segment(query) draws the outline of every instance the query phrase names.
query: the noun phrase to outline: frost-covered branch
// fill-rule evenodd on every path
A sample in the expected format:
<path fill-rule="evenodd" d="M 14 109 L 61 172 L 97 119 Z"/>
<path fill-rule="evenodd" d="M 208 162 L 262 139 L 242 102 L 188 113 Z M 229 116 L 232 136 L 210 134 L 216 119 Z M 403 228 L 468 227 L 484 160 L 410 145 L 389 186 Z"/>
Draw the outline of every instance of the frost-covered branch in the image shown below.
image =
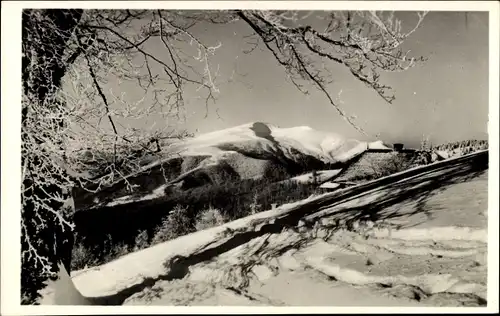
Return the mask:
<path fill-rule="evenodd" d="M 33 302 L 45 278 L 56 275 L 60 260 L 67 264 L 71 254 L 62 249 L 72 248 L 73 208 L 70 203 L 72 188 L 79 187 L 94 192 L 119 180 L 126 180 L 127 175 L 142 168 L 146 164 L 165 155 L 159 143 L 169 138 L 184 137 L 186 133 L 177 133 L 174 127 L 169 125 L 170 120 L 178 120 L 183 110 L 187 87 L 191 86 L 210 101 L 218 91 L 210 58 L 218 47 L 205 44 L 188 31 L 194 22 L 188 19 L 188 23 L 175 23 L 171 13 L 144 10 L 24 10 L 23 15 L 23 70 L 22 133 L 22 223 L 22 287 L 24 296 Z M 113 90 L 108 83 L 113 81 L 119 84 L 132 83 L 142 87 L 144 94 L 135 101 Z M 166 120 L 164 126 L 136 129 L 128 125 L 126 120 L 144 120 L 152 116 Z M 147 42 L 160 38 L 165 44 L 165 54 L 151 53 L 146 47 Z M 194 52 L 189 59 L 180 57 L 187 39 L 195 41 L 198 53 Z"/>
<path fill-rule="evenodd" d="M 393 12 L 337 11 L 326 14 L 322 17 L 325 27 L 314 27 L 310 24 L 305 23 L 310 14 L 301 17 L 297 12 L 259 11 L 237 11 L 238 17 L 249 25 L 261 39 L 264 45 L 273 55 L 280 65 L 284 67 L 287 75 L 295 86 L 303 93 L 308 93 L 305 85 L 298 82 L 311 83 L 325 95 L 329 102 L 338 112 L 345 119 L 361 133 L 362 129 L 333 101 L 328 88 L 328 62 L 332 65 L 336 64 L 348 69 L 354 77 L 376 92 L 382 99 L 391 104 L 396 97 L 391 92 L 391 87 L 382 83 L 380 77 L 380 72 L 395 72 L 408 70 L 418 62 L 423 61 L 424 57 L 410 57 L 409 52 L 401 49 L 401 45 L 409 36 L 415 32 L 425 18 L 426 12 L 417 12 L 417 21 L 414 26 L 407 31 L 403 31 L 401 19 L 396 18 Z"/>
<path fill-rule="evenodd" d="M 406 71 L 422 58 L 410 57 L 409 52 L 401 49 L 402 43 L 421 25 L 426 13 L 418 13 L 416 26 L 404 32 L 401 22 L 392 13 L 376 12 L 332 12 L 323 14 L 323 25 L 315 28 L 307 21 L 314 16 L 312 12 L 228 10 L 224 11 L 110 10 L 23 10 L 22 77 L 23 84 L 21 145 L 22 169 L 22 287 L 34 300 L 33 288 L 39 290 L 40 279 L 54 274 L 62 257 L 69 257 L 61 248 L 72 246 L 73 210 L 69 202 L 72 188 L 77 186 L 93 192 L 121 180 L 132 190 L 127 175 L 164 156 L 170 139 L 186 137 L 186 133 L 179 131 L 170 123 L 183 118 L 187 98 L 204 99 L 206 108 L 220 91 L 219 65 L 213 65 L 213 57 L 223 46 L 221 39 L 209 44 L 196 33 L 196 26 L 202 23 L 217 24 L 246 23 L 255 33 L 258 40 L 249 52 L 262 44 L 284 69 L 287 77 L 302 93 L 308 93 L 308 86 L 316 87 L 344 119 L 358 130 L 364 132 L 331 95 L 332 72 L 329 68 L 334 64 L 347 68 L 353 76 L 373 90 L 388 103 L 394 100 L 389 87 L 381 83 L 380 72 Z M 132 120 L 146 120 L 152 116 L 163 119 L 163 126 L 137 129 L 127 124 Z M 140 87 L 143 93 L 134 100 L 125 93 L 127 84 Z M 163 51 L 152 51 L 150 44 L 155 41 Z"/>

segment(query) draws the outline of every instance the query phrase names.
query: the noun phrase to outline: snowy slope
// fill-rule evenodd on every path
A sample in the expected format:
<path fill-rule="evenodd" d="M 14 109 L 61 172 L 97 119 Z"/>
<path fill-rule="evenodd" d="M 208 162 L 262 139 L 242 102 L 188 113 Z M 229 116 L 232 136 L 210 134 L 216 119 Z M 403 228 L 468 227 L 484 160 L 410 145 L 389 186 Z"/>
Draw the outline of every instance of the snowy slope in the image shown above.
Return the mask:
<path fill-rule="evenodd" d="M 372 238 L 367 242 L 355 236 L 354 232 L 341 231 L 338 240 L 351 239 L 350 245 L 359 245 L 355 252 L 347 253 L 337 241 L 332 245 L 314 243 L 302 250 L 309 266 L 348 284 L 367 286 L 373 283 L 398 284 L 423 289 L 426 297 L 442 300 L 444 295 L 478 295 L 485 298 L 484 283 L 486 264 L 484 257 L 486 235 L 486 220 L 482 218 L 485 204 L 464 195 L 465 191 L 486 192 L 487 178 L 482 177 L 479 181 L 457 181 L 446 190 L 436 190 L 439 194 L 429 195 L 427 201 L 433 214 L 429 219 L 426 214 L 415 214 L 414 205 L 409 202 L 397 203 L 379 212 L 392 214 L 391 207 L 401 215 L 393 220 L 409 222 L 402 227 L 389 228 L 382 226 L 374 230 Z M 224 231 L 234 236 L 236 231 L 260 231 L 252 222 L 261 219 L 276 219 L 299 210 L 305 220 L 313 216 L 324 218 L 326 210 L 332 216 L 342 216 L 347 207 L 354 211 L 381 198 L 393 200 L 392 194 L 405 194 L 401 190 L 411 193 L 430 180 L 456 176 L 477 165 L 478 153 L 429 166 L 419 167 L 375 181 L 378 185 L 372 189 L 367 187 L 361 195 L 335 202 L 338 193 L 328 193 L 244 218 L 216 227 L 181 237 L 126 256 L 101 266 L 84 271 L 72 272 L 72 280 L 84 297 L 91 297 L 112 295 L 150 278 L 159 281 L 164 275 L 175 272 L 168 269 L 174 266 L 167 263 L 173 258 L 201 252 L 206 249 L 217 248 L 220 242 L 225 242 Z M 265 248 L 273 250 L 267 234 L 263 233 L 261 237 L 233 249 L 238 252 L 244 251 L 244 256 L 237 255 L 231 250 L 217 262 L 217 271 L 222 273 L 224 264 L 240 264 L 242 259 L 252 257 L 249 253 L 262 247 L 254 247 L 254 242 L 269 242 Z M 426 256 L 421 265 L 428 265 L 432 270 L 432 274 L 422 278 L 420 271 L 405 270 L 415 255 Z M 452 265 L 456 262 L 472 263 L 471 258 L 476 258 L 478 264 L 471 273 L 464 274 L 461 266 L 454 270 L 444 271 L 440 264 Z M 290 241 L 287 236 L 300 239 L 302 235 L 287 231 L 277 231 L 272 237 L 277 239 L 276 245 L 286 246 Z M 326 260 L 325 249 L 339 259 L 333 263 Z M 376 257 L 383 250 L 389 253 L 387 258 Z M 370 257 L 371 265 L 365 264 L 364 252 Z M 331 207 L 318 207 L 331 199 Z M 209 259 L 207 264 L 200 262 L 199 268 L 209 267 Z M 461 210 L 457 206 L 462 204 L 473 201 Z M 219 243 L 213 243 L 217 235 L 221 238 Z M 362 265 L 351 265 L 354 259 Z M 189 268 L 192 277 L 197 270 Z M 216 275 L 215 270 L 210 270 L 211 275 Z M 369 272 L 377 267 L 380 271 Z M 282 285 L 281 292 L 287 285 Z M 397 252 L 398 256 L 390 255 Z M 400 268 L 397 273 L 391 273 Z"/>

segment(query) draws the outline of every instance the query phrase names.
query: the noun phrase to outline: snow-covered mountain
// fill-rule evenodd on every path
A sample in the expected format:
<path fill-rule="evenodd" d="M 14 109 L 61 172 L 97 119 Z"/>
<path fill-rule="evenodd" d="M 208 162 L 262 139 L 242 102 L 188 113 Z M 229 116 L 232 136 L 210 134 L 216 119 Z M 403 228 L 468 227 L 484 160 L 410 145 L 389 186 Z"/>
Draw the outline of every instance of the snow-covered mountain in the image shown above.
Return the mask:
<path fill-rule="evenodd" d="M 281 128 L 268 123 L 254 122 L 203 134 L 171 144 L 165 149 L 166 158 L 149 163 L 136 173 L 128 177 L 127 181 L 141 191 L 150 192 L 162 186 L 176 185 L 186 189 L 210 183 L 217 183 L 234 180 L 254 179 L 265 178 L 277 181 L 287 179 L 314 170 L 335 169 L 371 148 L 390 149 L 380 141 L 368 142 L 345 138 L 337 134 L 315 130 L 307 126 Z M 116 193 L 126 187 L 122 181 L 104 191 L 103 196 L 116 198 L 125 195 Z"/>
<path fill-rule="evenodd" d="M 254 122 L 230 128 L 203 134 L 193 138 L 185 140 L 171 146 L 168 150 L 176 152 L 183 156 L 209 156 L 222 158 L 235 152 L 266 159 L 270 156 L 283 157 L 298 162 L 306 156 L 314 158 L 325 163 L 346 162 L 369 148 L 383 148 L 388 149 L 381 141 L 365 142 L 353 139 L 347 139 L 338 134 L 315 130 L 307 126 L 302 126 L 286 128 L 281 128 L 268 123 Z"/>

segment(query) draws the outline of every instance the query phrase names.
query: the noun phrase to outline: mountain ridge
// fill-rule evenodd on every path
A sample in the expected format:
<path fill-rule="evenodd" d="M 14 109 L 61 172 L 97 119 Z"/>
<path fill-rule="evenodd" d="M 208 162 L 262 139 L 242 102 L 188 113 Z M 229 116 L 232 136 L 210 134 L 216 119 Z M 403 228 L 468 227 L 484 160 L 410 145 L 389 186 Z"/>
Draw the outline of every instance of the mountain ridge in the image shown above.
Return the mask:
<path fill-rule="evenodd" d="M 150 195 L 162 187 L 175 186 L 182 189 L 189 189 L 194 187 L 234 180 L 259 179 L 263 178 L 275 182 L 289 179 L 314 170 L 331 170 L 341 168 L 360 155 L 369 150 L 392 150 L 380 140 L 364 141 L 344 137 L 336 133 L 320 131 L 304 125 L 292 127 L 279 127 L 271 123 L 256 121 L 202 134 L 188 138 L 171 142 L 162 152 L 163 158 L 147 159 L 142 167 L 103 189 L 96 194 L 77 188 L 74 195 L 77 208 L 85 208 L 91 205 L 96 206 L 104 202 L 136 193 Z M 432 147 L 428 152 L 433 154 L 432 161 L 445 159 L 473 151 L 478 146 L 482 148 L 488 145 L 483 141 L 470 141 Z"/>
<path fill-rule="evenodd" d="M 242 180 L 265 178 L 275 181 L 293 177 L 312 170 L 336 169 L 370 148 L 383 149 L 390 149 L 380 141 L 368 142 L 345 138 L 335 133 L 319 131 L 307 126 L 281 128 L 269 123 L 259 122 L 251 122 L 245 124 L 203 134 L 190 138 L 177 141 L 169 145 L 164 152 L 165 157 L 144 165 L 140 169 L 106 188 L 99 195 L 106 199 L 121 197 L 134 186 L 140 191 L 150 192 L 163 185 L 175 185 L 186 188 L 212 183 L 225 176 Z M 86 199 L 94 195 L 80 191 L 78 195 L 84 195 Z M 77 197 L 77 204 L 81 204 L 81 197 Z M 176 153 L 170 156 L 167 152 Z M 82 204 L 93 204 L 87 201 Z"/>

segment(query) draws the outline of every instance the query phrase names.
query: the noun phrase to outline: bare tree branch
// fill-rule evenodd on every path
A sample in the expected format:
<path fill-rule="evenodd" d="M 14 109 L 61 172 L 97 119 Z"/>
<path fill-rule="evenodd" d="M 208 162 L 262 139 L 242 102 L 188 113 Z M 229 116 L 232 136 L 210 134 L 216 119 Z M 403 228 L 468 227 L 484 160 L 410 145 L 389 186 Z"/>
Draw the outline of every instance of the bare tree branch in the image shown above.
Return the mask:
<path fill-rule="evenodd" d="M 119 180 L 124 180 L 133 189 L 126 179 L 127 175 L 168 154 L 162 147 L 169 139 L 187 137 L 187 132 L 177 131 L 169 122 L 183 118 L 186 99 L 190 97 L 204 99 L 207 116 L 209 103 L 219 94 L 220 66 L 212 65 L 214 56 L 222 46 L 221 40 L 211 46 L 197 36 L 196 26 L 204 23 L 222 25 L 239 22 L 247 24 L 256 35 L 248 54 L 261 47 L 270 52 L 293 85 L 306 95 L 309 87 L 316 88 L 345 120 L 360 132 L 366 134 L 333 98 L 329 89 L 332 79 L 331 65 L 347 68 L 354 78 L 363 83 L 390 104 L 394 99 L 389 87 L 381 82 L 380 72 L 405 71 L 424 59 L 409 56 L 409 52 L 401 50 L 401 45 L 422 23 L 426 13 L 418 13 L 416 26 L 403 33 L 401 21 L 393 13 L 356 11 L 352 12 L 337 11 L 322 14 L 323 26 L 314 28 L 310 22 L 313 13 L 289 11 L 197 10 L 180 11 L 150 10 L 72 10 L 23 10 L 23 61 L 22 144 L 21 148 L 22 164 L 22 287 L 30 302 L 36 299 L 43 280 L 55 274 L 61 259 L 69 271 L 74 209 L 67 204 L 75 185 L 94 192 Z M 165 127 L 136 129 L 128 125 L 126 120 L 145 119 L 151 116 L 162 117 Z M 134 101 L 108 85 L 113 81 L 122 89 L 122 84 L 132 84 L 143 89 L 143 96 Z M 163 44 L 163 54 L 151 53 L 146 45 L 156 40 Z"/>

